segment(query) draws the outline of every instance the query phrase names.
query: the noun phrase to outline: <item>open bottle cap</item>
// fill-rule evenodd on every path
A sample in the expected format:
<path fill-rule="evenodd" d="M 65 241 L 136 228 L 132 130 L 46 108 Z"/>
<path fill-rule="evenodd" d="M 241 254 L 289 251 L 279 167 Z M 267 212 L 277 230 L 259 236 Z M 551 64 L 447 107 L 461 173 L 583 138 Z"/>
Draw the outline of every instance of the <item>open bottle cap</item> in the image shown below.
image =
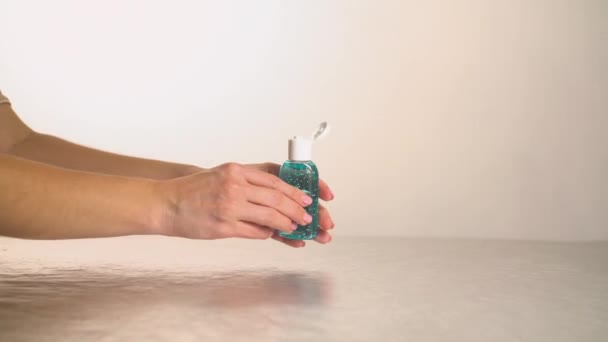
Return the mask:
<path fill-rule="evenodd" d="M 314 133 L 313 132 L 312 139 L 314 141 L 318 141 L 323 139 L 328 134 L 329 134 L 331 126 L 326 122 L 322 122 Z"/>
<path fill-rule="evenodd" d="M 316 131 L 312 135 L 312 137 L 295 136 L 294 138 L 289 140 L 288 152 L 289 156 L 289 160 L 300 161 L 305 161 L 312 160 L 312 148 L 313 142 L 318 141 L 325 137 L 329 133 L 330 127 L 327 122 L 322 122 L 319 126 Z"/>

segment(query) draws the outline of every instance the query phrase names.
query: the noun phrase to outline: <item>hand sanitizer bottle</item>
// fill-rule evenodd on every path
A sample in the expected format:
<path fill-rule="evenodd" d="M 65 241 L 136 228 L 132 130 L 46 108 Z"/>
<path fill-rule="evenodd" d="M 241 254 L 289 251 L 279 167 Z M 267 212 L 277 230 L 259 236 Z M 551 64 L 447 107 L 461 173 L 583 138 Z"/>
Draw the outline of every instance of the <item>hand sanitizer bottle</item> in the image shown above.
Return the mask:
<path fill-rule="evenodd" d="M 304 225 L 298 225 L 297 229 L 291 233 L 287 233 L 281 232 L 280 235 L 288 239 L 309 240 L 314 239 L 318 233 L 319 172 L 316 166 L 312 160 L 312 146 L 314 141 L 318 140 L 329 132 L 329 125 L 324 121 L 314 134 L 312 138 L 297 136 L 289 140 L 288 159 L 281 167 L 279 173 L 279 177 L 287 183 L 298 188 L 312 198 L 312 203 L 305 208 L 308 213 L 313 218 L 310 224 Z"/>

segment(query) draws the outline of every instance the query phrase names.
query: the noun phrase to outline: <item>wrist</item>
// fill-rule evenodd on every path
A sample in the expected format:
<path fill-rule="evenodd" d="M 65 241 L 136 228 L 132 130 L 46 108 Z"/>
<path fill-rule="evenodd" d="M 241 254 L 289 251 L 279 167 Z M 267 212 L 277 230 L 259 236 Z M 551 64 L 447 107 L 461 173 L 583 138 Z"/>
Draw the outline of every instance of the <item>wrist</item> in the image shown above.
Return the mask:
<path fill-rule="evenodd" d="M 154 180 L 152 183 L 153 193 L 154 191 L 155 204 L 151 211 L 152 213 L 152 219 L 149 225 L 149 229 L 148 234 L 172 236 L 174 221 L 176 214 L 175 187 L 175 183 L 170 180 Z"/>
<path fill-rule="evenodd" d="M 180 164 L 175 170 L 175 178 L 177 178 L 186 176 L 191 175 L 202 171 L 205 169 L 192 165 L 184 165 Z"/>

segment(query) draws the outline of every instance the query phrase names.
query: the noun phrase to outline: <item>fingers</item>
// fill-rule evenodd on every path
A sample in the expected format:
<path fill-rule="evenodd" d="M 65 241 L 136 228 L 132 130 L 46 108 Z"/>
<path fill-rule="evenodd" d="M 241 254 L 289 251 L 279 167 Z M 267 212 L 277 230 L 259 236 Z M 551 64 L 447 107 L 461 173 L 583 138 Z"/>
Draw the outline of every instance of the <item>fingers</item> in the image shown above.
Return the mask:
<path fill-rule="evenodd" d="M 323 206 L 319 204 L 319 213 L 318 211 L 319 219 L 319 229 L 317 237 L 314 240 L 319 243 L 326 244 L 332 241 L 332 237 L 328 230 L 334 229 L 334 223 L 330 216 L 329 211 Z"/>
<path fill-rule="evenodd" d="M 247 168 L 245 172 L 245 179 L 252 184 L 276 190 L 281 192 L 297 203 L 303 206 L 306 206 L 312 203 L 312 199 L 302 191 L 286 183 L 276 176 L 274 175 L 250 168 Z"/>
<path fill-rule="evenodd" d="M 326 231 L 322 229 L 319 229 L 317 237 L 314 240 L 319 243 L 324 244 L 331 242 L 332 238 L 332 236 Z"/>
<path fill-rule="evenodd" d="M 291 233 L 298 227 L 291 219 L 272 208 L 251 203 L 244 204 L 239 213 L 238 220 L 249 222 L 265 227 L 276 229 L 287 233 Z"/>
<path fill-rule="evenodd" d="M 252 169 L 257 169 L 257 170 L 277 176 L 280 169 L 280 165 L 273 163 L 262 163 L 258 164 L 250 164 L 245 166 Z M 335 196 L 330 188 L 326 182 L 320 179 L 319 184 L 319 194 L 320 198 L 326 201 L 334 200 Z"/>
<path fill-rule="evenodd" d="M 267 239 L 273 236 L 275 232 L 275 230 L 253 223 L 249 222 L 241 221 L 237 222 L 235 227 L 238 237 L 249 239 Z"/>
<path fill-rule="evenodd" d="M 325 230 L 329 230 L 333 229 L 335 225 L 330 215 L 328 209 L 323 206 L 319 204 L 319 209 L 318 213 L 319 219 L 319 225 L 321 229 Z"/>
<path fill-rule="evenodd" d="M 305 194 L 299 190 L 282 181 L 277 177 L 280 167 L 279 165 L 272 163 L 257 164 L 248 165 L 249 169 L 246 175 L 246 179 L 252 184 L 262 187 L 268 188 L 282 193 L 292 200 L 297 205 L 305 206 L 309 204 L 304 199 Z M 266 190 L 257 194 L 249 195 L 248 200 L 261 206 L 265 206 L 275 208 L 278 213 L 283 215 L 300 224 L 304 224 L 297 220 L 298 212 L 300 208 L 294 209 L 287 200 L 281 199 L 275 194 Z M 327 209 L 319 204 L 319 231 L 317 236 L 314 240 L 319 243 L 324 244 L 328 243 L 332 241 L 332 235 L 327 231 L 333 229 L 335 225 Z M 335 196 L 325 181 L 319 180 L 319 196 L 322 200 L 329 201 L 333 200 Z M 272 238 L 277 241 L 292 247 L 305 247 L 305 241 L 288 239 L 280 236 L 276 231 Z M 280 224 L 282 228 L 286 223 L 282 221 Z M 269 223 L 273 219 L 267 219 Z"/>
<path fill-rule="evenodd" d="M 327 184 L 323 180 L 319 180 L 319 197 L 324 200 L 326 201 L 330 201 L 334 199 L 335 197 L 333 193 Z"/>
<path fill-rule="evenodd" d="M 279 191 L 257 186 L 251 186 L 246 189 L 246 197 L 250 202 L 271 208 L 276 210 L 293 221 L 301 225 L 305 225 L 311 221 L 310 216 L 299 203 L 296 202 Z"/>

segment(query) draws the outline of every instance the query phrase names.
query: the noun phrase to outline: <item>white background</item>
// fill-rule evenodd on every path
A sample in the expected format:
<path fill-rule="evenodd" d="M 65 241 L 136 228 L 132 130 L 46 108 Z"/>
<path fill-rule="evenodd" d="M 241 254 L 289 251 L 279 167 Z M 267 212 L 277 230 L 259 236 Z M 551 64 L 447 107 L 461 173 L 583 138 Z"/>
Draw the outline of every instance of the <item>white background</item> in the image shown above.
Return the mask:
<path fill-rule="evenodd" d="M 315 147 L 315 159 L 322 175 L 333 187 L 337 199 L 330 206 L 338 228 L 337 235 L 388 235 L 536 239 L 608 239 L 608 2 L 603 0 L 471 1 L 88 1 L 1 1 L 0 6 L 0 87 L 24 120 L 35 129 L 83 144 L 122 153 L 208 166 L 226 162 L 284 161 L 289 136 L 310 133 L 320 121 L 331 121 L 333 133 Z"/>

